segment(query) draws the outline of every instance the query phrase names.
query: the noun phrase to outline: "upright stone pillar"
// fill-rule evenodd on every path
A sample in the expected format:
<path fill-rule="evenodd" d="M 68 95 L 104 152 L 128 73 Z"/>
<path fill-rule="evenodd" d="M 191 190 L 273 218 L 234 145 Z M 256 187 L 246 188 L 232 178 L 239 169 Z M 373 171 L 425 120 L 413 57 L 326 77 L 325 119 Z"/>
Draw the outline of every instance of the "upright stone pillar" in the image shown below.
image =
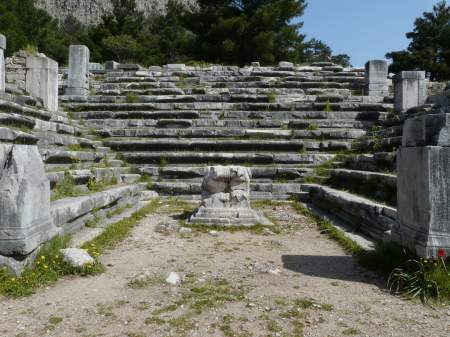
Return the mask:
<path fill-rule="evenodd" d="M 58 230 L 54 225 L 50 213 L 50 184 L 45 174 L 43 161 L 37 147 L 33 145 L 0 144 L 0 255 L 18 257 L 24 257 L 31 253 L 43 243 L 47 241 L 57 234 Z"/>
<path fill-rule="evenodd" d="M 90 54 L 89 50 L 86 46 L 82 45 L 71 45 L 69 52 L 69 66 L 67 88 L 65 94 L 71 96 L 87 96 L 89 93 L 89 62 Z"/>
<path fill-rule="evenodd" d="M 43 105 L 51 112 L 58 112 L 58 63 L 50 58 L 41 56 L 31 56 L 27 58 L 26 65 L 27 70 L 26 75 L 26 90 L 32 95 L 43 100 Z"/>
<path fill-rule="evenodd" d="M 365 66 L 366 71 L 365 76 L 365 96 L 385 96 L 389 95 L 389 87 L 387 82 L 388 72 L 388 63 L 384 60 L 373 60 L 367 62 Z"/>
<path fill-rule="evenodd" d="M 394 76 L 394 109 L 398 112 L 404 112 L 411 108 L 424 104 L 427 98 L 427 85 L 424 71 L 403 71 Z"/>
<path fill-rule="evenodd" d="M 6 38 L 4 35 L 0 34 L 0 93 L 6 92 L 5 91 L 5 78 L 6 74 L 5 69 L 5 65 L 4 52 L 6 48 Z"/>
<path fill-rule="evenodd" d="M 393 238 L 404 246 L 409 248 L 422 258 L 437 258 L 439 249 L 444 249 L 450 256 L 450 107 L 445 110 L 437 110 L 435 114 L 428 114 L 412 118 L 405 122 L 403 133 L 403 143 L 397 154 L 397 166 L 398 224 L 393 229 Z"/>

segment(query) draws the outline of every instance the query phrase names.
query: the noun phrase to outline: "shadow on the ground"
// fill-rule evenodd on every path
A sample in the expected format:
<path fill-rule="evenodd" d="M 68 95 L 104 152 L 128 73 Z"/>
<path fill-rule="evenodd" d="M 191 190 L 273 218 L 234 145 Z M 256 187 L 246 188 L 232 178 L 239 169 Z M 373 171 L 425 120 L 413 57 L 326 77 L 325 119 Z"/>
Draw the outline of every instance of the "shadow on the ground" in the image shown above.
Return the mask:
<path fill-rule="evenodd" d="M 384 287 L 384 279 L 378 275 L 359 266 L 354 257 L 350 256 L 328 256 L 306 255 L 283 255 L 282 257 L 283 267 L 289 270 L 311 276 L 336 280 L 367 283 L 373 284 L 380 287 Z"/>

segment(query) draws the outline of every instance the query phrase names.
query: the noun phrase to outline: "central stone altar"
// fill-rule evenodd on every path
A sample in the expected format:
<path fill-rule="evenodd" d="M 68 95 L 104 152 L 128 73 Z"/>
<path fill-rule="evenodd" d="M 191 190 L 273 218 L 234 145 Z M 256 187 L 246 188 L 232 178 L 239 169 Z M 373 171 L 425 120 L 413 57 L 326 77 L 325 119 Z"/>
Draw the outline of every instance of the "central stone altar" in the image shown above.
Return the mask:
<path fill-rule="evenodd" d="M 249 168 L 238 166 L 213 166 L 208 167 L 202 183 L 202 201 L 201 205 L 194 215 L 188 219 L 188 223 L 195 224 L 204 224 L 228 226 L 252 226 L 258 224 L 267 225 L 271 225 L 270 221 L 256 211 L 251 209 L 250 200 L 250 186 L 251 172 Z"/>

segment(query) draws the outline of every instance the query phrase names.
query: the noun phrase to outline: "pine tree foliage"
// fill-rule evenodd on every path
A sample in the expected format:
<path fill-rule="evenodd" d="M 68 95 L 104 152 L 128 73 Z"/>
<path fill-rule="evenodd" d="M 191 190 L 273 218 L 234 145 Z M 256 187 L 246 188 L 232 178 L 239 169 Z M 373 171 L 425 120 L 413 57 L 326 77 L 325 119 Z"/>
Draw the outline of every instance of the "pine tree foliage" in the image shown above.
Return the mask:
<path fill-rule="evenodd" d="M 392 52 L 386 55 L 393 60 L 390 71 L 394 72 L 398 72 L 402 70 L 426 70 L 429 74 L 432 80 L 446 80 L 450 79 L 450 5 L 445 1 L 441 1 L 433 7 L 433 11 L 424 13 L 422 17 L 416 19 L 413 31 L 406 34 L 407 38 L 411 40 L 408 50 Z"/>

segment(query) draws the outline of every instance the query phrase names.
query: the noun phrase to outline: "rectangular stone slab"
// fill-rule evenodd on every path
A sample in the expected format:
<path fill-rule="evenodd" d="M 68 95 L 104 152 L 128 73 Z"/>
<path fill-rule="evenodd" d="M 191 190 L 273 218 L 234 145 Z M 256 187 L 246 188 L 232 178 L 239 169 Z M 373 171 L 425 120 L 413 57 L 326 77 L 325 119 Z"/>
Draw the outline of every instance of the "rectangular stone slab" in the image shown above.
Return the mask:
<path fill-rule="evenodd" d="M 394 235 L 401 243 L 414 251 L 421 257 L 432 257 L 436 258 L 438 249 L 442 248 L 446 250 L 448 256 L 450 249 L 450 147 L 427 146 L 420 147 L 401 148 L 398 152 L 397 162 L 398 166 L 398 226 L 393 229 Z"/>

